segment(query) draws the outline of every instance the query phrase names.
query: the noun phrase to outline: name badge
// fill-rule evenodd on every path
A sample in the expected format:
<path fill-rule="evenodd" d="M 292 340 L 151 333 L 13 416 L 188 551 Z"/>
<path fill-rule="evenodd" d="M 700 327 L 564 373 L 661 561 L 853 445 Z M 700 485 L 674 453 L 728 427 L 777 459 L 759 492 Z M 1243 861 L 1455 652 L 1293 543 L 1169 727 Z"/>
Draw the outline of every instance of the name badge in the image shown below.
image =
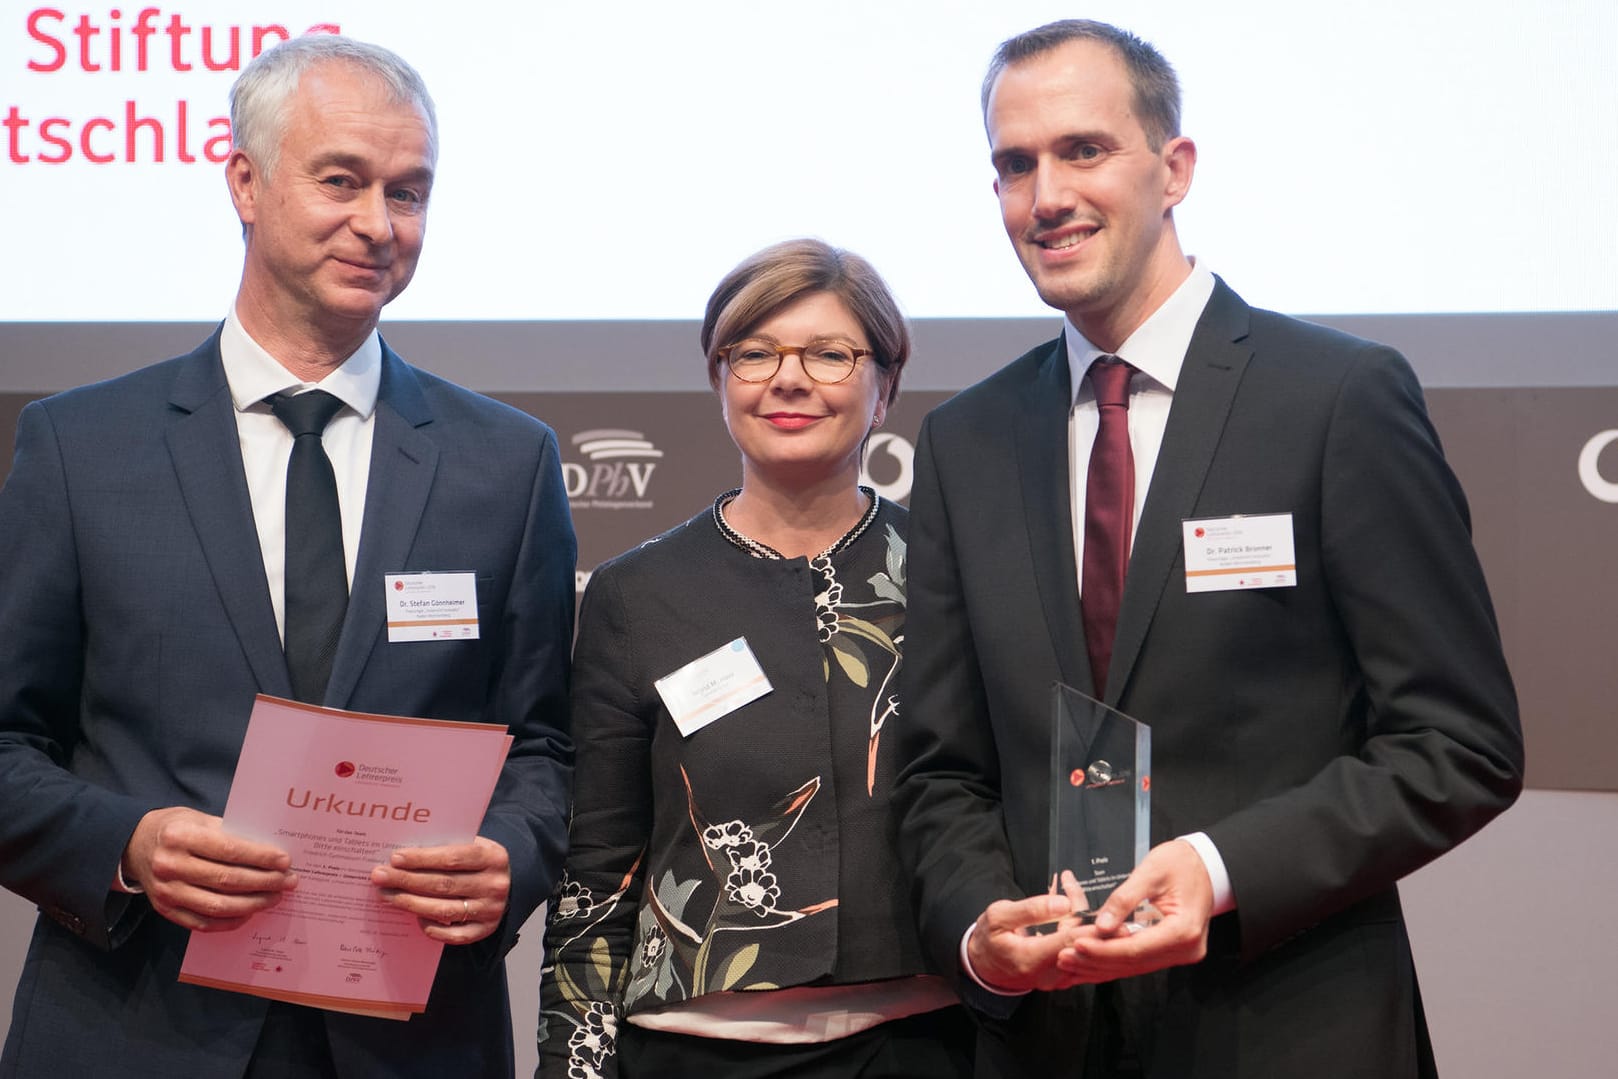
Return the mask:
<path fill-rule="evenodd" d="M 417 641 L 477 639 L 479 635 L 475 572 L 421 572 L 417 573 L 385 574 L 384 578 L 388 639 L 390 643 Z"/>
<path fill-rule="evenodd" d="M 1182 521 L 1187 593 L 1297 586 L 1292 514 L 1279 514 L 1196 519 Z"/>
<path fill-rule="evenodd" d="M 737 639 L 689 663 L 655 682 L 655 687 L 682 735 L 687 737 L 719 718 L 771 692 L 772 687 L 744 638 Z"/>

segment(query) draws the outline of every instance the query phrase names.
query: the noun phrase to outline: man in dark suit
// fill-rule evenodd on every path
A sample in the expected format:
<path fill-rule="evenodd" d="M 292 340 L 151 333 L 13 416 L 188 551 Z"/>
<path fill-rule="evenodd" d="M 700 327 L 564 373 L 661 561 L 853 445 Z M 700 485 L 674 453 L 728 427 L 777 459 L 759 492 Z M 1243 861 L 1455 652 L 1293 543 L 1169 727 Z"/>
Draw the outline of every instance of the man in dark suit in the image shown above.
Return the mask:
<path fill-rule="evenodd" d="M 0 1067 L 3 1076 L 383 1076 L 510 1075 L 514 1063 L 503 960 L 523 920 L 551 890 L 564 852 L 570 753 L 565 707 L 575 554 L 554 433 L 532 418 L 404 364 L 376 335 L 380 310 L 409 283 L 420 250 L 437 152 L 434 109 L 418 74 L 390 51 L 319 34 L 280 45 L 248 64 L 231 95 L 235 147 L 225 170 L 247 246 L 238 297 L 220 330 L 192 354 L 29 405 L 21 417 L 13 469 L 0 497 L 0 883 L 41 906 Z M 371 875 L 381 894 L 447 945 L 426 1012 L 405 1023 L 307 1009 L 176 981 L 189 932 L 230 929 L 279 902 L 298 879 L 284 850 L 224 833 L 220 818 L 255 693 L 309 700 L 349 710 L 508 725 L 514 741 L 479 834 L 471 843 L 397 851 Z M 477 639 L 394 641 L 386 624 L 383 574 L 466 573 L 475 584 Z M 336 604 L 326 644 L 306 650 L 311 603 L 302 540 L 328 533 Z M 313 527 L 287 463 L 326 461 L 329 530 Z M 288 401 L 330 393 L 325 433 L 295 450 Z"/>
<path fill-rule="evenodd" d="M 979 1069 L 983 1075 L 1399 1077 L 1434 1071 L 1395 881 L 1463 840 L 1511 803 L 1521 786 L 1522 746 L 1515 701 L 1466 512 L 1407 363 L 1385 347 L 1252 308 L 1179 249 L 1172 212 L 1190 188 L 1197 151 L 1180 133 L 1174 72 L 1151 45 L 1108 25 L 1070 20 L 1006 41 L 985 79 L 985 119 L 1006 231 L 1043 300 L 1066 313 L 1064 333 L 933 411 L 921 432 L 912 505 L 901 771 L 896 799 L 925 942 L 982 1017 Z M 1046 894 L 1052 683 L 1061 679 L 1152 726 L 1152 850 L 1087 926 L 1065 918 L 1053 933 L 1028 931 L 1070 910 L 1069 899 Z M 1274 546 L 1277 567 L 1255 583 L 1210 546 Z M 1148 899 L 1164 917 L 1143 929 L 1130 913 Z M 1231 543 L 1188 542 L 1198 527 Z"/>

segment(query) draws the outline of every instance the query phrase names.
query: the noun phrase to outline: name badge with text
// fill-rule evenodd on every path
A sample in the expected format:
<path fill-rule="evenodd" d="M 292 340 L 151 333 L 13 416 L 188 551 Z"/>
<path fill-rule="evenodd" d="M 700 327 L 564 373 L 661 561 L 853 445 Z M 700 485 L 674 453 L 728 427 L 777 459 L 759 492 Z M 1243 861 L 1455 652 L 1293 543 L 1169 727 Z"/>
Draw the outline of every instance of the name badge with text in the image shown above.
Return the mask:
<path fill-rule="evenodd" d="M 1183 520 L 1187 593 L 1297 586 L 1292 514 L 1277 514 Z"/>
<path fill-rule="evenodd" d="M 388 637 L 390 643 L 418 641 L 478 639 L 479 635 L 475 573 L 471 572 L 421 572 L 384 575 Z"/>
<path fill-rule="evenodd" d="M 744 638 L 737 639 L 689 663 L 655 682 L 655 686 L 681 734 L 687 737 L 708 724 L 772 691 L 772 687 Z"/>

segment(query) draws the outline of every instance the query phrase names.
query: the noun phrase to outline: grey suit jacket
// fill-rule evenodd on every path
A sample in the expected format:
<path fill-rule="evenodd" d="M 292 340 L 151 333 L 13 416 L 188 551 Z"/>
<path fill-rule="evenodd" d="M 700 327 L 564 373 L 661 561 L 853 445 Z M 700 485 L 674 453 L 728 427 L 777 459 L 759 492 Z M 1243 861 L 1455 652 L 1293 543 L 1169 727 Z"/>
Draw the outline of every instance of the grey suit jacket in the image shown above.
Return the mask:
<path fill-rule="evenodd" d="M 1132 551 L 1108 679 L 1108 702 L 1153 726 L 1153 842 L 1205 830 L 1227 863 L 1238 909 L 1214 922 L 1210 956 L 1202 964 L 1117 985 L 1127 1024 L 1158 1076 L 1415 1075 L 1431 1062 L 1394 881 L 1461 841 L 1512 802 L 1521 785 L 1522 747 L 1515 700 L 1459 487 L 1445 462 L 1411 370 L 1391 349 L 1247 306 L 1221 281 L 1200 320 L 1184 363 Z M 1050 682 L 1091 687 L 1076 585 L 1066 427 L 1071 392 L 1061 341 L 1039 347 L 931 413 L 920 436 L 911 522 L 909 617 L 897 805 L 925 943 L 943 969 L 956 969 L 961 933 L 994 900 L 1046 890 Z M 1289 588 L 1187 594 L 1180 525 L 1184 518 L 1291 513 L 1299 580 Z M 1093 990 L 993 999 L 967 981 L 962 990 L 987 1015 L 983 1074 L 1024 1075 L 1048 1059 L 1082 1060 Z"/>
<path fill-rule="evenodd" d="M 21 415 L 13 471 L 0 494 L 0 881 L 42 908 L 17 995 L 0 1075 L 210 1075 L 239 1073 L 258 1035 L 267 1001 L 176 982 L 187 933 L 151 912 L 145 900 L 108 892 L 121 852 L 143 813 L 169 804 L 221 812 L 254 694 L 291 695 L 264 574 L 216 335 L 190 355 L 34 403 Z M 427 1012 L 406 1023 L 331 1014 L 327 1021 L 335 1059 L 343 1075 L 508 1074 L 512 1068 L 503 957 L 522 922 L 552 888 L 564 850 L 570 757 L 566 699 L 576 551 L 553 432 L 528 416 L 408 366 L 385 347 L 368 491 L 351 598 L 325 703 L 350 710 L 507 724 L 516 739 L 480 832 L 507 847 L 513 889 L 504 931 L 477 946 L 447 949 Z M 467 569 L 477 574 L 480 640 L 389 644 L 384 624 L 383 573 Z"/>

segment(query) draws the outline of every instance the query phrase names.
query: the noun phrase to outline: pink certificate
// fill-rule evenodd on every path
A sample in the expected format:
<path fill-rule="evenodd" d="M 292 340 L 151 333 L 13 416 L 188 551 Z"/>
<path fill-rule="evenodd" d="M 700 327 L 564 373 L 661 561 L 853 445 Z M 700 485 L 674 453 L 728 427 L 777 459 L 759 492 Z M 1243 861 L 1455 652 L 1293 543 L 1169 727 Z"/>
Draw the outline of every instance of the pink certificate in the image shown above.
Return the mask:
<path fill-rule="evenodd" d="M 397 847 L 471 842 L 478 831 L 511 740 L 503 726 L 342 712 L 260 695 L 255 702 L 222 821 L 228 832 L 279 846 L 288 852 L 300 884 L 277 905 L 232 932 L 192 933 L 179 980 L 316 1007 L 404 1020 L 425 1009 L 443 946 L 422 933 L 416 918 L 383 902 L 369 875 Z"/>

